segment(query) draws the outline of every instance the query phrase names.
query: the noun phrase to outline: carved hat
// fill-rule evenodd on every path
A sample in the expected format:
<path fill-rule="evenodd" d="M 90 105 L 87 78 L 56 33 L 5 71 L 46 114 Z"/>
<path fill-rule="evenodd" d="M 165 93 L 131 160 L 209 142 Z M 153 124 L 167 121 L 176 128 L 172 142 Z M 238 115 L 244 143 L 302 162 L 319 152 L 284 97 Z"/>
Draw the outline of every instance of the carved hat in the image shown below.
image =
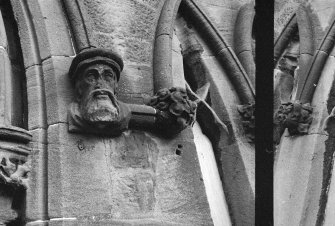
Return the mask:
<path fill-rule="evenodd" d="M 92 48 L 90 49 L 86 49 L 82 51 L 78 54 L 76 56 L 73 60 L 69 70 L 69 75 L 72 81 L 74 82 L 79 72 L 80 72 L 87 67 L 91 65 L 100 63 L 105 64 L 110 66 L 115 70 L 117 78 L 117 82 L 119 80 L 121 71 L 123 70 L 123 61 L 121 57 L 115 51 L 108 49 L 96 48 Z"/>

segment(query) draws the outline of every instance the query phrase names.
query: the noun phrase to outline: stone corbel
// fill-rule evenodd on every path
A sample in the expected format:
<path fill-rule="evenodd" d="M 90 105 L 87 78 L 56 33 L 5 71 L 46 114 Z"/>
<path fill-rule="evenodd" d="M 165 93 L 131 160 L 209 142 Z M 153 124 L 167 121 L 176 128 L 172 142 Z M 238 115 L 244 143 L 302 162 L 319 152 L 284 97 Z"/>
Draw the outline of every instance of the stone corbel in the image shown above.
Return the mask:
<path fill-rule="evenodd" d="M 195 101 L 190 100 L 185 89 L 173 87 L 169 89 L 164 88 L 158 91 L 156 95 L 151 98 L 148 104 L 157 110 L 155 125 L 157 131 L 161 131 L 165 136 L 174 135 L 184 130 L 188 126 L 194 125 L 195 118 L 197 105 Z"/>
<path fill-rule="evenodd" d="M 148 130 L 166 136 L 174 136 L 190 125 L 195 121 L 196 102 L 190 100 L 185 89 L 173 87 L 169 89 L 165 88 L 159 90 L 156 95 L 150 98 L 148 105 L 140 105 L 124 103 L 118 100 L 115 92 L 123 66 L 122 58 L 112 50 L 96 48 L 84 50 L 74 58 L 70 68 L 69 73 L 76 91 L 76 100 L 70 105 L 68 119 L 70 132 L 87 133 L 97 134 L 103 136 L 118 136 L 124 131 L 128 129 Z"/>
<path fill-rule="evenodd" d="M 287 128 L 290 135 L 303 135 L 308 133 L 308 130 L 313 119 L 312 117 L 312 113 L 313 109 L 310 105 L 309 103 L 304 104 L 297 102 L 293 103 L 291 102 L 287 102 L 289 103 L 285 103 L 281 104 L 277 111 L 276 111 L 274 119 L 274 124 L 278 126 L 280 126 L 282 131 L 286 128 Z"/>
<path fill-rule="evenodd" d="M 169 89 L 165 88 L 160 90 L 153 96 L 148 99 L 146 105 L 132 104 L 122 103 L 121 101 L 117 101 L 119 105 L 123 109 L 118 122 L 116 122 L 110 126 L 100 128 L 94 125 L 87 123 L 83 123 L 78 114 L 74 114 L 70 111 L 69 124 L 69 132 L 86 133 L 91 133 L 110 136 L 116 136 L 129 129 L 133 129 L 151 131 L 169 138 L 179 133 L 187 127 L 193 125 L 196 115 L 197 103 L 190 100 L 185 89 L 177 87 L 173 87 Z"/>
<path fill-rule="evenodd" d="M 28 177 L 27 175 L 30 170 L 28 166 L 25 162 L 25 161 L 19 158 L 12 157 L 6 156 L 0 156 L 1 161 L 0 164 L 0 183 L 2 183 L 11 187 L 15 189 L 24 188 L 22 189 L 27 189 L 28 185 L 27 183 Z"/>
<path fill-rule="evenodd" d="M 254 142 L 255 138 L 255 118 L 254 114 L 255 110 L 255 103 L 248 103 L 250 104 L 239 105 L 238 104 L 237 109 L 240 114 L 242 118 L 242 124 L 244 128 L 245 134 L 247 138 L 250 143 Z"/>
<path fill-rule="evenodd" d="M 1 200 L 0 209 L 0 222 L 11 222 L 13 225 L 22 219 L 24 204 L 25 190 L 28 189 L 29 173 L 30 170 L 27 161 L 32 149 L 28 145 L 32 138 L 32 135 L 27 131 L 21 128 L 5 125 L 0 125 L 0 202 Z"/>

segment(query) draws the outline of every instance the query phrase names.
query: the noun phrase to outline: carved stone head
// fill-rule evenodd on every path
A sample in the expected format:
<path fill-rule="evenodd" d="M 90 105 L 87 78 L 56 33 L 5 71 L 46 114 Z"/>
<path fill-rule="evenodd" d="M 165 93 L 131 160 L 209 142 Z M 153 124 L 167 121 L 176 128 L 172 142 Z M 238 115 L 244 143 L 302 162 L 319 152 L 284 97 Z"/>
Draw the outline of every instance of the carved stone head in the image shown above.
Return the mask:
<path fill-rule="evenodd" d="M 118 56 L 114 51 L 98 48 L 84 50 L 75 57 L 71 65 L 69 72 L 72 82 L 75 88 L 76 101 L 78 104 L 78 109 L 81 116 L 84 121 L 97 127 L 102 128 L 112 124 L 119 119 L 120 109 L 119 104 L 115 96 L 115 91 L 117 87 L 117 83 L 120 77 L 120 73 L 123 68 L 123 62 L 120 56 Z"/>

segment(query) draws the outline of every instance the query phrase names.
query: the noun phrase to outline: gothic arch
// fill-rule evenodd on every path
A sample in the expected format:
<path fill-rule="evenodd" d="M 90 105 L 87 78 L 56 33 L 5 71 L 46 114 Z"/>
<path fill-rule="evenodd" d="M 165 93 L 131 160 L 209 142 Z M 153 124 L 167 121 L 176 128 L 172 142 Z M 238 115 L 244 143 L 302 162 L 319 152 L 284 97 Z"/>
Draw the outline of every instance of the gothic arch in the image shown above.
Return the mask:
<path fill-rule="evenodd" d="M 210 49 L 214 54 L 219 63 L 224 70 L 237 93 L 239 100 L 242 104 L 246 104 L 254 102 L 254 89 L 251 80 L 253 79 L 245 71 L 243 66 L 233 50 L 220 34 L 214 25 L 201 8 L 195 1 L 183 1 L 166 1 L 163 8 L 159 21 L 157 25 L 154 52 L 154 82 L 159 84 L 155 86 L 161 88 L 172 83 L 171 79 L 172 57 L 171 52 L 174 29 L 179 30 L 179 38 L 177 30 L 176 34 L 181 44 L 181 51 L 183 55 L 184 69 L 186 79 L 197 94 L 211 86 L 210 92 L 215 93 L 220 91 L 211 78 L 209 67 L 201 56 L 203 48 Z M 243 225 L 253 224 L 253 211 L 254 199 L 252 186 L 249 182 L 244 160 L 239 152 L 244 150 L 234 149 L 233 145 L 239 135 L 237 135 L 235 122 L 232 122 L 231 116 L 225 102 L 217 96 L 213 101 L 216 109 L 221 109 L 218 113 L 218 118 L 213 117 L 215 114 L 208 103 L 203 99 L 198 106 L 197 119 L 205 135 L 209 138 L 212 143 L 216 160 L 223 185 L 229 208 L 233 224 Z M 242 51 L 244 44 L 250 44 L 251 49 L 251 34 L 252 24 L 245 24 L 245 19 L 241 26 L 250 31 L 250 39 L 244 40 L 236 47 Z M 239 170 L 237 182 L 233 182 L 232 176 L 236 178 L 236 173 L 231 167 L 232 162 L 238 166 Z M 180 21 L 179 17 L 184 17 L 190 27 L 181 28 L 180 22 L 176 23 L 175 21 Z M 249 16 L 253 17 L 253 11 L 249 11 L 251 6 L 243 6 L 246 10 Z M 226 132 L 224 123 L 228 126 L 229 134 Z M 193 81 L 193 86 L 187 76 L 191 79 L 199 81 Z M 241 191 L 241 183 L 244 187 Z M 203 98 L 209 97 L 206 94 Z M 201 38 L 201 42 L 196 40 Z"/>
<path fill-rule="evenodd" d="M 250 3 L 242 6 L 239 10 L 236 21 L 236 25 L 234 33 L 234 49 L 237 56 L 249 77 L 254 87 L 255 85 L 255 73 L 254 50 L 254 44 L 255 40 L 253 38 L 253 27 L 255 14 L 254 3 Z"/>
<path fill-rule="evenodd" d="M 25 216 L 24 209 L 24 203 L 26 195 L 27 183 L 27 178 L 29 170 L 29 162 L 28 158 L 32 151 L 29 144 L 32 140 L 32 134 L 27 130 L 26 80 L 22 58 L 22 54 L 20 44 L 17 27 L 9 1 L 2 1 L 0 5 L 0 99 L 0 166 L 1 208 L 0 223 L 12 223 L 21 224 Z"/>
<path fill-rule="evenodd" d="M 62 86 L 67 80 L 61 68 L 63 63 L 71 62 L 69 56 L 73 55 L 73 48 L 67 28 L 66 20 L 63 16 L 61 3 L 52 1 L 10 1 L 17 21 L 23 56 L 27 85 L 28 109 L 28 129 L 32 135 L 33 139 L 32 146 L 32 153 L 30 157 L 30 166 L 35 169 L 30 174 L 29 187 L 27 191 L 27 201 L 26 218 L 30 220 L 46 221 L 49 219 L 48 208 L 48 155 L 50 154 L 47 145 L 50 141 L 49 132 L 53 124 L 66 121 L 66 116 L 61 112 L 62 106 L 65 101 L 59 95 L 62 90 Z M 53 5 L 52 11 L 49 5 Z M 59 33 L 50 32 L 55 30 Z"/>
<path fill-rule="evenodd" d="M 293 136 L 290 132 L 290 130 L 286 131 L 282 135 L 276 151 L 276 157 L 274 169 L 274 197 L 276 197 L 274 202 L 275 220 L 275 224 L 295 224 L 303 225 L 310 224 L 321 225 L 327 217 L 325 213 L 331 209 L 329 202 L 328 190 L 331 182 L 332 168 L 332 154 L 333 150 L 331 146 L 332 136 L 331 115 L 329 121 L 325 119 L 331 110 L 329 104 L 332 98 L 331 83 L 328 81 L 333 81 L 333 73 L 335 69 L 332 65 L 333 60 L 334 36 L 334 19 L 332 19 L 328 27 L 320 34 L 324 36 L 316 48 L 316 34 L 319 25 L 316 16 L 317 12 L 313 12 L 310 7 L 300 6 L 277 40 L 275 47 L 275 59 L 284 56 L 289 43 L 294 35 L 299 35 L 299 50 L 298 70 L 293 74 L 297 77 L 294 86 L 296 91 L 292 94 L 291 101 L 299 101 L 303 109 L 309 109 L 309 119 L 310 123 L 304 133 Z M 324 131 L 325 125 L 329 129 L 328 134 Z M 310 103 L 311 106 L 306 107 L 305 103 Z M 295 102 L 294 107 L 297 110 Z"/>

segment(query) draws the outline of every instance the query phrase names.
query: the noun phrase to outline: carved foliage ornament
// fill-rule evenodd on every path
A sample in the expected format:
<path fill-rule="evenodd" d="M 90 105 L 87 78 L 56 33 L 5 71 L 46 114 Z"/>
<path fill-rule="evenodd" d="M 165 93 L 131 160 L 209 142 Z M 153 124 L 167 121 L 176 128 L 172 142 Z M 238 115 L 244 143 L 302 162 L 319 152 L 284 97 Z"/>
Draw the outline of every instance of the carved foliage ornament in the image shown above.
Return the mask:
<path fill-rule="evenodd" d="M 297 102 L 295 103 L 288 102 L 288 103 L 281 104 L 281 105 L 275 114 L 275 118 L 274 120 L 275 124 L 280 124 L 283 128 L 283 129 L 287 128 L 290 135 L 298 135 L 307 134 L 308 132 L 309 127 L 312 121 L 313 120 L 311 115 L 313 110 L 309 103 L 303 104 Z"/>
<path fill-rule="evenodd" d="M 255 118 L 254 114 L 255 110 L 255 103 L 250 103 L 248 104 L 242 105 L 238 105 L 237 108 L 242 118 L 242 124 L 245 130 L 246 136 L 249 142 L 254 142 L 255 138 Z"/>
<path fill-rule="evenodd" d="M 96 48 L 84 50 L 75 57 L 72 63 L 69 71 L 69 75 L 75 88 L 76 100 L 70 105 L 68 119 L 70 132 L 79 132 L 94 133 L 102 135 L 118 135 L 128 129 L 132 114 L 131 105 L 118 101 L 115 93 L 123 66 L 122 58 L 117 54 L 111 50 Z M 154 126 L 161 133 L 167 135 L 174 135 L 193 123 L 195 119 L 195 114 L 196 104 L 188 99 L 186 91 L 180 88 L 172 88 L 170 89 L 161 89 L 151 100 L 149 105 L 156 109 L 152 112 L 156 112 Z"/>
<path fill-rule="evenodd" d="M 170 131 L 179 132 L 194 123 L 197 105 L 195 102 L 190 100 L 185 89 L 181 88 L 174 88 L 167 89 L 165 88 L 158 91 L 156 95 L 151 98 L 148 105 L 153 107 L 158 110 L 157 117 L 157 127 L 163 129 L 169 133 Z"/>
<path fill-rule="evenodd" d="M 30 170 L 29 168 L 24 161 L 17 158 L 12 158 L 7 156 L 3 156 L 1 160 L 0 165 L 0 183 L 3 183 L 12 187 L 15 189 L 19 188 L 23 188 L 26 189 L 27 187 L 27 179 L 28 181 L 27 175 Z"/>

